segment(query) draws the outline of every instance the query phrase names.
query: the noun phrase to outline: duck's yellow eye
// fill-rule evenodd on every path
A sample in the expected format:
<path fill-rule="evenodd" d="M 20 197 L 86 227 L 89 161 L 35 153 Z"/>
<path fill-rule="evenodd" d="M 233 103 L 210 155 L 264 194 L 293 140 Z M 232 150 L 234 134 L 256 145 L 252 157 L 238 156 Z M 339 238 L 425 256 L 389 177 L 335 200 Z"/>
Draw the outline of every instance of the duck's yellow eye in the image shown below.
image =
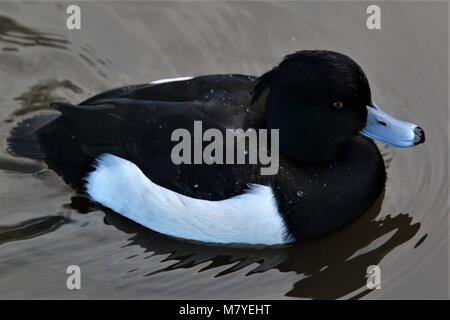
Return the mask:
<path fill-rule="evenodd" d="M 333 107 L 337 109 L 342 109 L 344 105 L 341 101 L 337 101 L 333 103 Z"/>

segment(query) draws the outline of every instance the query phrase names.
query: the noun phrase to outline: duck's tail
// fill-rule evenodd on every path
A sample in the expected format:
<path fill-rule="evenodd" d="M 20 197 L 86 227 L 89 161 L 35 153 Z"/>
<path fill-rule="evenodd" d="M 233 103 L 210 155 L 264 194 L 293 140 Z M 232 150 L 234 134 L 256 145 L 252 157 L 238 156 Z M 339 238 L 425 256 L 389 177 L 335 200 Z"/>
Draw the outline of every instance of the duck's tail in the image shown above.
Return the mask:
<path fill-rule="evenodd" d="M 182 195 L 157 185 L 147 178 L 137 166 L 126 160 L 110 154 L 104 154 L 97 159 L 96 169 L 86 177 L 86 191 L 93 200 L 144 226 L 161 233 L 177 237 L 207 242 L 226 243 L 271 244 L 279 244 L 287 242 L 286 229 L 283 220 L 279 214 L 274 196 L 270 187 L 259 185 L 252 185 L 248 191 L 243 194 L 222 201 L 211 201 L 192 198 Z"/>
<path fill-rule="evenodd" d="M 13 128 L 10 135 L 7 140 L 8 147 L 8 151 L 15 155 L 29 158 L 42 160 L 46 158 L 46 154 L 44 150 L 38 135 L 39 131 L 58 116 L 58 114 L 40 114 L 20 122 Z"/>
<path fill-rule="evenodd" d="M 11 131 L 10 135 L 7 139 L 8 151 L 12 154 L 17 156 L 40 160 L 44 160 L 49 163 L 54 170 L 63 176 L 66 182 L 78 189 L 82 186 L 82 179 L 91 168 L 91 164 L 94 159 L 84 153 L 74 134 L 60 113 L 43 113 L 22 121 L 17 124 Z"/>

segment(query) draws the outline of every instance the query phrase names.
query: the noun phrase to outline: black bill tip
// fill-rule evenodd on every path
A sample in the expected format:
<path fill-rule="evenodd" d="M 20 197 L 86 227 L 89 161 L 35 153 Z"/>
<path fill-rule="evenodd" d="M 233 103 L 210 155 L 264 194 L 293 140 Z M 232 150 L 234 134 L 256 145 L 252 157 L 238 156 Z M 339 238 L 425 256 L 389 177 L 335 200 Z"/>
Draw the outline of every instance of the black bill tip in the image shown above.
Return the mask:
<path fill-rule="evenodd" d="M 424 131 L 421 127 L 417 126 L 414 130 L 414 135 L 415 133 L 414 140 L 414 144 L 417 145 L 422 143 L 425 142 L 425 135 Z"/>

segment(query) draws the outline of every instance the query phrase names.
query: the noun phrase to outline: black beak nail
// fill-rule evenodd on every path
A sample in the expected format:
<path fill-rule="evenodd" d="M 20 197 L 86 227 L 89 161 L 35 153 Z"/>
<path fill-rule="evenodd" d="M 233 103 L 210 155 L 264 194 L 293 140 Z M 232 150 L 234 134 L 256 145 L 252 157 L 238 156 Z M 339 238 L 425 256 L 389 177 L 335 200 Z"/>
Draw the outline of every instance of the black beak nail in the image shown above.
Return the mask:
<path fill-rule="evenodd" d="M 425 134 L 422 128 L 421 128 L 417 126 L 414 130 L 415 135 L 414 140 L 415 145 L 417 145 L 423 143 L 425 140 Z"/>

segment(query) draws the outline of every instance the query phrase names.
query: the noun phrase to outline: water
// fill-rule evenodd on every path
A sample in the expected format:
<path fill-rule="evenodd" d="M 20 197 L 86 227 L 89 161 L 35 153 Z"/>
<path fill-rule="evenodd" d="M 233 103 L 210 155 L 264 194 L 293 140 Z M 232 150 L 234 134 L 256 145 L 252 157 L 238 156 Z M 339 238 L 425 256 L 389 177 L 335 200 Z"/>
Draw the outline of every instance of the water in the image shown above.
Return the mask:
<path fill-rule="evenodd" d="M 81 3 L 82 29 L 78 31 L 65 30 L 66 4 L 58 2 L 15 2 L 0 2 L 0 190 L 1 202 L 0 225 L 0 298 L 340 298 L 445 297 L 448 293 L 448 99 L 448 27 L 446 3 L 398 2 L 381 3 L 383 30 L 368 30 L 365 25 L 367 4 L 351 2 L 229 2 L 225 3 L 199 2 L 107 2 Z M 166 237 L 145 229 L 113 213 L 95 210 L 83 196 L 75 193 L 42 162 L 13 157 L 6 151 L 5 140 L 14 124 L 21 119 L 49 108 L 48 102 L 58 100 L 78 102 L 106 89 L 165 78 L 213 73 L 244 73 L 258 75 L 278 62 L 284 55 L 297 50 L 316 48 L 332 49 L 348 54 L 363 66 L 371 83 L 374 101 L 395 116 L 422 125 L 427 135 L 427 142 L 413 149 L 401 150 L 380 146 L 388 168 L 388 178 L 385 193 L 373 209 L 352 225 L 327 237 L 291 246 L 268 248 L 231 247 L 194 243 Z M 382 272 L 382 290 L 370 291 L 365 288 L 366 267 L 373 264 L 379 265 Z M 80 266 L 82 273 L 82 291 L 66 290 L 66 267 L 73 264 Z"/>

